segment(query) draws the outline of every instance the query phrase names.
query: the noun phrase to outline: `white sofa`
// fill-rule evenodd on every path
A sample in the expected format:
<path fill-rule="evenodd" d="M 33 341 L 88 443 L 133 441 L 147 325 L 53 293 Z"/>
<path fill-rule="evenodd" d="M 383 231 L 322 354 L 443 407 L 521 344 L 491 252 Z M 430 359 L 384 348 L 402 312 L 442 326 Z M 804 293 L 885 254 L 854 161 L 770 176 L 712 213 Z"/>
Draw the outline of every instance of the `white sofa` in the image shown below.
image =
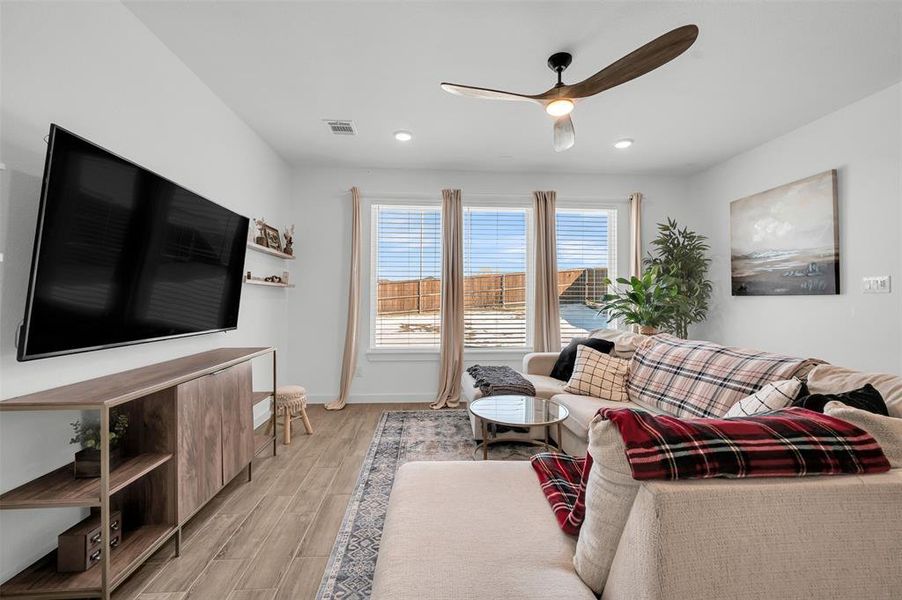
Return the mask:
<path fill-rule="evenodd" d="M 684 600 L 707 599 L 752 600 L 845 600 L 853 598 L 892 600 L 902 599 L 902 468 L 878 475 L 743 480 L 657 481 L 641 482 L 619 539 L 609 541 L 616 551 L 600 597 L 605 600 Z M 591 600 L 597 596 L 583 583 L 572 564 L 577 538 L 566 535 L 559 528 L 529 462 L 410 462 L 399 469 L 390 499 L 374 579 L 372 600 L 470 600 L 567 598 Z M 809 374 L 809 387 L 813 393 L 844 391 L 871 381 L 887 401 L 892 417 L 902 417 L 902 377 L 868 374 L 823 364 Z M 584 454 L 586 425 L 604 400 L 558 394 L 551 395 L 572 410 L 563 435 L 564 450 Z M 523 367 L 530 379 L 550 372 L 554 355 L 540 354 L 526 357 Z"/>
<path fill-rule="evenodd" d="M 621 408 L 627 406 L 655 413 L 662 412 L 655 407 L 633 402 L 614 402 L 602 399 L 565 393 L 564 388 L 566 383 L 549 376 L 559 355 L 557 352 L 529 353 L 523 359 L 522 375 L 535 386 L 537 397 L 553 400 L 567 407 L 570 415 L 563 423 L 561 428 L 562 440 L 557 440 L 557 427 L 552 427 L 550 431 L 552 437 L 566 453 L 576 456 L 585 455 L 588 442 L 588 425 L 599 408 L 609 406 Z M 592 333 L 591 337 L 606 339 L 616 344 L 612 354 L 618 358 L 630 359 L 637 346 L 648 336 L 624 331 L 601 329 Z M 462 390 L 463 400 L 468 403 L 481 397 L 480 389 L 474 387 L 474 379 L 464 371 L 462 378 Z M 527 434 L 506 434 L 498 437 L 544 439 L 544 428 L 536 427 Z M 469 414 L 475 440 L 481 440 L 481 426 L 476 417 Z"/>

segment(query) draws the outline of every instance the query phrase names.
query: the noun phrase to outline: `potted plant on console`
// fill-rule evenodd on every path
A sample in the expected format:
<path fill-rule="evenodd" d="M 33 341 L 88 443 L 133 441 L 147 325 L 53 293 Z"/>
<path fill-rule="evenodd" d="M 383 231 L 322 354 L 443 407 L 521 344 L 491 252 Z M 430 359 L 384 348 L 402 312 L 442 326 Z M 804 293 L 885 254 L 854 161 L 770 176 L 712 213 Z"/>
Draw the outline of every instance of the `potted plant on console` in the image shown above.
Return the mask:
<path fill-rule="evenodd" d="M 96 421 L 84 422 L 77 420 L 71 424 L 74 434 L 69 444 L 80 444 L 83 448 L 74 454 L 74 478 L 93 478 L 100 477 L 101 463 L 101 446 L 100 423 Z M 123 462 L 122 442 L 128 427 L 128 417 L 124 414 L 119 414 L 112 419 L 110 434 L 110 469 L 113 469 Z"/>

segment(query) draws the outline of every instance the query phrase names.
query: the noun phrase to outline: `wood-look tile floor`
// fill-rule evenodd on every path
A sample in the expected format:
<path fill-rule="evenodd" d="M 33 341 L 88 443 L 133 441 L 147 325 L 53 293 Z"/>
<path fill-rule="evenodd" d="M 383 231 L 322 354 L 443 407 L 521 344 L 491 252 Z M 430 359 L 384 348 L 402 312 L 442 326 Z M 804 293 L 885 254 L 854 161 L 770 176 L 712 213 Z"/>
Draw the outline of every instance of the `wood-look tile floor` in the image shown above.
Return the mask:
<path fill-rule="evenodd" d="M 117 589 L 112 598 L 118 600 L 182 600 L 189 599 L 234 600 L 302 600 L 315 597 L 348 502 L 377 424 L 384 410 L 426 409 L 426 404 L 353 404 L 340 411 L 327 411 L 318 405 L 307 408 L 315 433 L 306 436 L 299 420 L 294 422 L 292 445 L 282 445 L 280 432 L 277 457 L 272 457 L 270 452 L 261 453 L 253 464 L 253 481 L 247 482 L 245 474 L 241 473 L 184 526 L 181 557 L 175 558 L 173 542 L 167 544 Z"/>

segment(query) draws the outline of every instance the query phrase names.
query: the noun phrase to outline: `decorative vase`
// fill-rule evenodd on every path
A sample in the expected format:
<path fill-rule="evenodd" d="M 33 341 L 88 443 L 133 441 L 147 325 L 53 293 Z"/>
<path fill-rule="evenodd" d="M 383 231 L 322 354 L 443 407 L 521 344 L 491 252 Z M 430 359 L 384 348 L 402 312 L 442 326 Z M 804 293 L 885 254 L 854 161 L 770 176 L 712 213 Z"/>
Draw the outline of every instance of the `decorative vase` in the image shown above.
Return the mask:
<path fill-rule="evenodd" d="M 100 477 L 101 465 L 101 453 L 99 449 L 93 448 L 85 448 L 75 453 L 74 458 L 74 478 L 95 478 Z M 110 449 L 110 469 L 111 471 L 121 464 L 123 460 L 121 447 L 115 447 Z"/>
<path fill-rule="evenodd" d="M 638 331 L 641 335 L 645 335 L 650 336 L 655 335 L 659 333 L 659 331 L 656 327 L 652 326 L 642 325 L 638 325 Z"/>

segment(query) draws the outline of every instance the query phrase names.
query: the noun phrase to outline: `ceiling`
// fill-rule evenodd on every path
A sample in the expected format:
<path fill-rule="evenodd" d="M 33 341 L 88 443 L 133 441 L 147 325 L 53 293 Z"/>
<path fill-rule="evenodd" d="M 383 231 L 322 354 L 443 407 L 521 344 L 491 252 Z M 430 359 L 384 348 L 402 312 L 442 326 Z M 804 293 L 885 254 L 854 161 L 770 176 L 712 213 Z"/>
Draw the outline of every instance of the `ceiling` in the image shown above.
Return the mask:
<path fill-rule="evenodd" d="M 138 18 L 222 99 L 290 163 L 305 165 L 611 173 L 694 173 L 902 80 L 901 2 L 387 2 L 331 2 L 125 2 Z M 558 154 L 552 150 L 552 119 L 531 103 L 482 101 L 449 95 L 438 87 L 444 81 L 529 93 L 545 91 L 555 80 L 545 61 L 552 52 L 566 50 L 575 55 L 564 82 L 579 81 L 658 35 L 686 23 L 697 23 L 701 32 L 696 44 L 684 55 L 652 73 L 578 104 L 573 114 L 577 137 L 575 149 Z M 354 119 L 358 136 L 333 136 L 322 119 Z M 412 130 L 414 139 L 405 145 L 392 139 L 394 130 Z M 623 136 L 636 139 L 633 148 L 617 151 L 611 144 Z"/>

